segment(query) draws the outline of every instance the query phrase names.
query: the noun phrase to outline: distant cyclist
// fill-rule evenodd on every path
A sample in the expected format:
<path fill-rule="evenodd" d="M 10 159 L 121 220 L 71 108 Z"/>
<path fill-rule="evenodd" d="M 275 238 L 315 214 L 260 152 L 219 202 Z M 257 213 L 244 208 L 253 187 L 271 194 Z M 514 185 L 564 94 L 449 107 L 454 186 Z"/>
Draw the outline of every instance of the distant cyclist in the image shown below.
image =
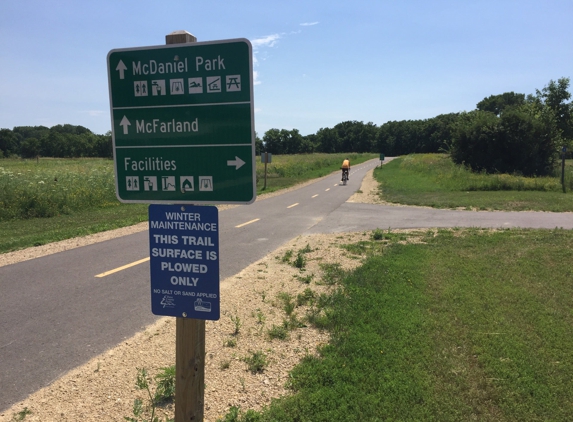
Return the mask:
<path fill-rule="evenodd" d="M 344 180 L 344 175 L 346 172 L 346 179 L 349 180 L 350 163 L 348 159 L 345 159 L 343 162 L 341 167 L 342 171 L 342 177 Z M 343 181 L 342 179 L 341 181 Z"/>

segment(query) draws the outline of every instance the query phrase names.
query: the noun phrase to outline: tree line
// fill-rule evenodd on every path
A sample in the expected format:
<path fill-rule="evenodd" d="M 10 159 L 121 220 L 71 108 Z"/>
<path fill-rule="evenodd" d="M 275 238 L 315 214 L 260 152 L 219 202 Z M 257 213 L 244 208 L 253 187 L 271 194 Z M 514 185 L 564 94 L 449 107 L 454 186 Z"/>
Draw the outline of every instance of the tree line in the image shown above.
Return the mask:
<path fill-rule="evenodd" d="M 266 151 L 274 154 L 370 152 L 383 153 L 389 156 L 395 156 L 413 153 L 426 153 L 449 152 L 454 162 L 478 171 L 509 173 L 519 173 L 525 175 L 543 175 L 551 173 L 563 147 L 570 149 L 573 143 L 573 105 L 569 91 L 570 78 L 562 78 L 557 81 L 551 80 L 547 86 L 533 94 L 528 95 L 511 92 L 490 96 L 479 102 L 474 111 L 438 115 L 430 119 L 418 120 L 390 121 L 378 127 L 374 124 L 355 121 L 342 122 L 331 128 L 322 128 L 315 134 L 302 136 L 297 129 L 289 130 L 269 129 L 261 139 L 257 139 L 257 152 Z"/>
<path fill-rule="evenodd" d="M 19 156 L 23 158 L 34 158 L 39 156 L 64 158 L 79 157 L 102 157 L 109 158 L 113 156 L 111 131 L 104 135 L 95 134 L 85 127 L 67 124 L 63 125 L 56 125 L 50 128 L 43 126 L 21 126 L 11 129 L 0 129 L 0 157 Z"/>
<path fill-rule="evenodd" d="M 562 78 L 529 95 L 511 92 L 489 96 L 478 103 L 475 110 L 439 115 L 430 119 L 416 120 L 390 121 L 378 126 L 371 122 L 353 121 L 342 122 L 331 128 L 321 128 L 315 134 L 303 135 L 296 129 L 289 130 L 273 128 L 265 132 L 261 140 L 257 135 L 255 144 L 257 155 L 264 151 L 276 154 L 281 154 L 374 152 L 394 156 L 416 153 L 448 152 L 456 163 L 463 164 L 477 171 L 509 173 L 516 172 L 526 175 L 543 175 L 551 172 L 563 146 L 571 148 L 573 137 L 573 105 L 569 91 L 570 78 Z M 40 156 L 55 157 L 112 157 L 112 144 L 110 131 L 104 135 L 96 135 L 86 128 L 67 124 L 49 128 L 41 126 L 0 129 L 0 157 L 16 155 L 25 158 Z"/>

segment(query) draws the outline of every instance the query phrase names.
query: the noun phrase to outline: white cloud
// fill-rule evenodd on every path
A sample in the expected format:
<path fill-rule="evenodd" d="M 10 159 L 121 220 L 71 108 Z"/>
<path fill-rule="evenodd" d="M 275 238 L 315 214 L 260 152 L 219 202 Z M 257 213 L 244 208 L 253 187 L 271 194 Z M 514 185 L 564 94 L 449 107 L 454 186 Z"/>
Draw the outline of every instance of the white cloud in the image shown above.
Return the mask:
<path fill-rule="evenodd" d="M 263 48 L 271 48 L 275 46 L 282 35 L 277 34 L 274 34 L 263 37 L 250 40 L 253 47 L 253 65 L 254 67 L 258 65 L 258 56 L 259 51 Z M 253 84 L 257 85 L 261 84 L 258 73 L 255 69 L 253 72 Z"/>
<path fill-rule="evenodd" d="M 313 26 L 319 24 L 319 22 L 311 22 L 307 23 L 301 23 L 300 26 Z"/>
<path fill-rule="evenodd" d="M 253 85 L 260 85 L 261 83 L 261 82 L 258 78 L 258 72 L 255 70 L 253 70 Z"/>
<path fill-rule="evenodd" d="M 278 34 L 272 34 L 274 35 L 269 35 L 264 37 L 251 40 L 251 44 L 252 44 L 254 49 L 257 49 L 261 47 L 274 47 L 276 44 L 278 39 L 282 37 Z"/>

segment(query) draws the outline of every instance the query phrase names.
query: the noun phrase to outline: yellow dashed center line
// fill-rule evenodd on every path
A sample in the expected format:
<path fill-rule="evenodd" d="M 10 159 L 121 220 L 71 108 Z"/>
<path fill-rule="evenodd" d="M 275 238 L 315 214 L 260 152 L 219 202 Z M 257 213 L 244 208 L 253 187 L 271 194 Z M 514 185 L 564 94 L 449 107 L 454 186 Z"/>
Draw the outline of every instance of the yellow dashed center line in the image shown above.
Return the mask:
<path fill-rule="evenodd" d="M 316 194 L 311 197 L 314 198 L 320 195 L 318 194 Z"/>
<path fill-rule="evenodd" d="M 261 220 L 258 218 L 256 219 L 254 219 L 249 221 L 236 226 L 234 227 L 239 228 L 240 228 L 247 225 L 255 222 Z"/>
<path fill-rule="evenodd" d="M 329 191 L 331 189 L 329 188 L 328 188 L 324 191 Z"/>
<path fill-rule="evenodd" d="M 298 203 L 294 203 L 296 204 L 293 204 L 287 207 L 287 209 L 293 208 L 294 207 L 300 204 Z"/>
<path fill-rule="evenodd" d="M 95 277 L 100 278 L 104 277 L 109 275 L 123 270 L 140 264 L 148 261 L 151 259 L 148 257 L 143 259 L 142 259 L 120 267 L 95 275 Z"/>

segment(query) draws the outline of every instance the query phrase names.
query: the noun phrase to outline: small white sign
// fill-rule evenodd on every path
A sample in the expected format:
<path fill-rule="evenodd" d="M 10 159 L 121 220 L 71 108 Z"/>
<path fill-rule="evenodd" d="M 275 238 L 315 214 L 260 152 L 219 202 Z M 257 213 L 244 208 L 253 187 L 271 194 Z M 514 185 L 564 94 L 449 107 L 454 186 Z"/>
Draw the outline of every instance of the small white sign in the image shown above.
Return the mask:
<path fill-rule="evenodd" d="M 170 94 L 173 95 L 182 95 L 185 93 L 184 86 L 184 81 L 181 77 L 177 79 L 171 79 L 170 82 Z"/>
<path fill-rule="evenodd" d="M 138 191 L 140 190 L 139 181 L 139 177 L 137 176 L 126 176 L 126 190 L 129 191 Z"/>
<path fill-rule="evenodd" d="M 180 179 L 181 192 L 189 192 L 194 191 L 194 180 L 193 176 L 181 176 Z"/>
<path fill-rule="evenodd" d="M 241 75 L 229 75 L 227 76 L 226 77 L 226 91 L 229 92 L 234 92 L 241 91 Z"/>
<path fill-rule="evenodd" d="M 158 190 L 157 181 L 157 177 L 155 176 L 144 176 L 144 191 L 156 191 Z"/>
<path fill-rule="evenodd" d="M 212 176 L 199 176 L 199 191 L 213 191 L 213 183 Z"/>
<path fill-rule="evenodd" d="M 220 93 L 221 91 L 221 77 L 219 76 L 212 76 L 206 78 L 207 88 L 207 92 L 210 93 Z"/>
<path fill-rule="evenodd" d="M 175 191 L 175 176 L 162 176 L 162 191 Z"/>
<path fill-rule="evenodd" d="M 165 80 L 153 80 L 152 83 L 152 95 L 155 96 L 162 96 L 167 94 L 166 89 Z"/>
<path fill-rule="evenodd" d="M 202 94 L 203 92 L 203 84 L 202 79 L 201 77 L 198 77 L 194 78 L 189 78 L 188 80 L 188 84 L 189 94 Z"/>
<path fill-rule="evenodd" d="M 148 96 L 148 94 L 147 81 L 135 81 L 134 84 L 134 93 L 135 97 Z"/>

